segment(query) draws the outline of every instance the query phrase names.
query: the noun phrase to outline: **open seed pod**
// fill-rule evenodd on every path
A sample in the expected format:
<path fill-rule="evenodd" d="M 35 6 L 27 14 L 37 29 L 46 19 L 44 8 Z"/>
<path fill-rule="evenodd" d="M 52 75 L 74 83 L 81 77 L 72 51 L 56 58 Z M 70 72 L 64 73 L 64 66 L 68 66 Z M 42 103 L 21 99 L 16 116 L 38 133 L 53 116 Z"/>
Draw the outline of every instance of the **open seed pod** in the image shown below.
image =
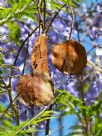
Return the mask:
<path fill-rule="evenodd" d="M 47 53 L 47 45 L 46 44 L 47 38 L 46 34 L 43 34 L 39 37 L 37 37 L 35 42 L 34 47 L 32 51 L 31 58 L 31 62 L 33 70 L 34 72 L 35 70 L 40 73 L 45 72 L 49 74 L 50 74 L 48 66 Z"/>
<path fill-rule="evenodd" d="M 16 89 L 19 97 L 18 98 L 20 102 L 27 106 L 32 106 L 34 105 L 39 106 L 39 107 L 48 105 L 54 98 L 53 88 L 54 86 L 52 81 L 48 74 L 40 74 L 36 72 L 36 73 L 33 74 L 35 75 L 30 75 L 32 74 L 22 76 L 18 84 Z"/>
<path fill-rule="evenodd" d="M 67 42 L 55 45 L 54 49 L 53 47 L 52 57 L 52 61 L 53 65 L 62 72 L 72 74 L 78 74 L 82 72 L 86 65 L 87 61 L 87 57 L 85 49 L 80 43 L 72 40 L 68 40 Z"/>
<path fill-rule="evenodd" d="M 49 70 L 48 66 L 47 55 L 47 47 L 46 43 L 47 37 L 46 39 L 46 34 L 42 34 L 41 36 L 37 37 L 36 41 L 35 42 L 34 47 L 32 51 L 31 58 L 32 67 L 33 71 L 31 76 L 31 74 L 22 76 L 21 77 L 17 85 L 16 89 L 20 102 L 26 105 L 31 106 L 35 105 L 41 107 L 41 106 L 45 106 L 49 104 L 54 98 L 54 85 L 52 80 L 51 79 Z"/>

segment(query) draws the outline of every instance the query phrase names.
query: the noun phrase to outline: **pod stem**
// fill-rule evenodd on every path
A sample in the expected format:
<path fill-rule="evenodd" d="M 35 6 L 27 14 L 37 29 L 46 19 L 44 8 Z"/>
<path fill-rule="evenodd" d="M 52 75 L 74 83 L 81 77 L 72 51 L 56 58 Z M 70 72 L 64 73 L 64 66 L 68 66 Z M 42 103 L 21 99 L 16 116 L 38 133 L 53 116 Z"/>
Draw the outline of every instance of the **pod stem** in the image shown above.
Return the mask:
<path fill-rule="evenodd" d="M 71 28 L 69 34 L 69 39 L 71 39 L 73 27 L 74 27 L 74 21 L 75 17 L 74 16 L 74 12 L 71 6 L 69 6 L 69 7 L 71 11 L 72 17 L 72 21 Z"/>

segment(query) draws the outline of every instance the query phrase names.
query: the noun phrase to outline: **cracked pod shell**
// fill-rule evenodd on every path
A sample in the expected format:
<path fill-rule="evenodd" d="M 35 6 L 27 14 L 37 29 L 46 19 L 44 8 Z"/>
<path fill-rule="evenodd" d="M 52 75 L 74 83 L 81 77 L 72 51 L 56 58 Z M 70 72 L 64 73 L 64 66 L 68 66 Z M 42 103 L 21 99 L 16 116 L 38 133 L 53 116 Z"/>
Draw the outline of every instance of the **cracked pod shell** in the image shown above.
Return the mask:
<path fill-rule="evenodd" d="M 35 75 L 30 75 L 32 74 L 22 76 L 17 86 L 16 90 L 19 97 L 18 98 L 20 102 L 27 106 L 35 106 L 33 105 L 39 106 L 39 107 L 48 105 L 54 98 L 54 95 L 53 90 L 54 86 L 52 81 L 48 74 L 40 74 L 36 72 L 36 73 L 33 74 Z"/>
<path fill-rule="evenodd" d="M 67 42 L 55 45 L 54 49 L 53 47 L 52 56 L 52 62 L 54 66 L 62 72 L 72 74 L 78 74 L 82 72 L 86 65 L 87 61 L 87 56 L 85 48 L 78 42 L 72 40 L 68 40 Z"/>
<path fill-rule="evenodd" d="M 45 33 L 43 34 L 39 37 L 36 38 L 35 42 L 34 47 L 31 54 L 31 61 L 33 72 L 36 70 L 36 71 L 40 73 L 45 72 L 49 74 L 50 76 L 49 68 L 48 67 L 47 52 L 47 47 L 46 43 L 47 41 L 47 37 Z"/>
<path fill-rule="evenodd" d="M 46 43 L 47 37 L 46 39 L 46 34 L 42 34 L 41 36 L 37 37 L 32 51 L 31 57 L 31 61 L 33 72 L 32 76 L 31 74 L 21 76 L 21 77 L 17 85 L 16 90 L 19 97 L 18 98 L 20 102 L 26 105 L 31 106 L 35 105 L 41 107 L 41 106 L 45 106 L 49 104 L 54 98 L 54 85 L 52 80 L 51 79 L 49 70 L 48 66 L 47 55 L 47 47 Z"/>

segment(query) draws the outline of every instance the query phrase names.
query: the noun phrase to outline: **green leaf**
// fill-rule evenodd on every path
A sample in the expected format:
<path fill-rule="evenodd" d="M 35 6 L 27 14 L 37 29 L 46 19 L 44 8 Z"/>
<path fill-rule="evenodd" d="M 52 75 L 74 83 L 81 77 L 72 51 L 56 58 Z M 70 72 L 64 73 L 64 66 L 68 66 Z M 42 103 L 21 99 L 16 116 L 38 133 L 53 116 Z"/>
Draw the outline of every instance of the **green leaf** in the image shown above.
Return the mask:
<path fill-rule="evenodd" d="M 82 125 L 73 125 L 75 126 L 71 126 L 70 129 L 74 130 L 72 131 L 76 131 L 80 130 L 84 132 L 85 131 L 85 127 Z"/>
<path fill-rule="evenodd" d="M 75 135 L 80 136 L 87 136 L 85 134 L 80 131 L 78 132 L 72 132 L 67 135 L 68 136 L 77 136 Z"/>
<path fill-rule="evenodd" d="M 23 122 L 23 123 L 18 126 L 17 125 L 14 129 L 15 132 L 16 130 L 16 134 L 19 134 L 23 131 L 21 130 L 28 126 L 34 124 L 34 125 L 38 125 L 38 123 L 47 119 L 49 119 L 52 114 L 56 112 L 50 111 L 44 111 L 43 113 L 36 116 L 30 120 L 27 120 Z M 15 136 L 15 135 L 14 134 L 14 136 Z"/>
<path fill-rule="evenodd" d="M 16 43 L 21 42 L 19 41 L 20 35 L 20 29 L 19 25 L 15 22 L 10 21 L 6 24 L 8 24 L 8 27 L 10 31 L 10 35 L 9 33 L 10 40 Z"/>
<path fill-rule="evenodd" d="M 0 52 L 0 64 L 4 64 L 4 62 L 2 54 Z"/>
<path fill-rule="evenodd" d="M 83 91 L 85 94 L 88 90 L 90 86 L 90 82 L 86 82 L 84 85 Z"/>
<path fill-rule="evenodd" d="M 28 0 L 22 1 L 24 0 L 19 0 L 18 2 L 12 1 L 14 0 L 9 0 L 9 2 L 11 5 L 11 7 L 10 8 L 6 8 L 0 7 L 0 25 L 2 25 L 7 22 L 13 18 L 13 19 L 16 18 L 19 20 L 21 20 L 22 17 L 26 16 L 31 18 L 37 21 L 39 20 L 36 18 L 38 14 L 37 6 L 37 2 L 36 1 L 32 2 L 32 0 Z M 60 9 L 58 10 L 62 9 L 62 2 L 63 4 L 63 5 L 67 4 L 71 6 L 73 8 L 77 7 L 75 6 L 75 2 L 72 1 L 74 0 L 62 0 L 59 2 L 58 2 L 55 0 L 46 0 L 46 4 L 47 2 L 50 6 L 52 11 L 53 10 L 57 10 Z M 49 10 L 49 6 L 47 6 L 48 11 Z M 46 15 L 47 17 L 47 12 Z"/>
<path fill-rule="evenodd" d="M 7 22 L 11 19 L 13 18 L 22 17 L 22 13 L 24 17 L 25 16 L 24 11 L 28 12 L 26 11 L 29 10 L 30 12 L 29 7 L 31 10 L 31 6 L 32 8 L 35 4 L 36 3 L 31 4 L 32 2 L 32 0 L 28 0 L 22 1 L 24 0 L 19 0 L 19 2 L 17 3 L 12 4 L 12 7 L 10 8 L 2 8 L 1 6 L 0 11 L 0 13 L 1 17 L 0 15 L 1 20 L 0 21 L 0 25 L 2 25 Z M 31 11 L 32 13 L 32 10 Z"/>

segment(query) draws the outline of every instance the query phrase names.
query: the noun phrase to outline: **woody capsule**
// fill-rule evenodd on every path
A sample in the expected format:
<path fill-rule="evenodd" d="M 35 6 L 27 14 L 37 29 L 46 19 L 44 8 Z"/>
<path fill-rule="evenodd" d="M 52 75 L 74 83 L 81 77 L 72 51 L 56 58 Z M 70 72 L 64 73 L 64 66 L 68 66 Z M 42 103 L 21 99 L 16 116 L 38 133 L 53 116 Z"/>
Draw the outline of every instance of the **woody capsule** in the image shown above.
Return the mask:
<path fill-rule="evenodd" d="M 70 74 L 78 74 L 82 72 L 86 65 L 87 61 L 87 56 L 85 48 L 78 42 L 74 41 L 70 39 L 64 43 L 59 44 L 55 45 L 54 49 L 53 47 L 52 56 L 52 63 L 56 68 L 62 72 Z"/>
<path fill-rule="evenodd" d="M 52 80 L 51 79 L 49 70 L 48 66 L 47 55 L 47 44 L 46 46 L 47 37 L 45 33 L 36 38 L 34 46 L 32 51 L 31 58 L 31 62 L 33 71 L 32 74 L 25 75 L 21 76 L 21 77 L 17 85 L 16 89 L 18 96 L 19 101 L 27 106 L 39 106 L 39 107 L 48 105 L 54 98 L 54 85 Z"/>

